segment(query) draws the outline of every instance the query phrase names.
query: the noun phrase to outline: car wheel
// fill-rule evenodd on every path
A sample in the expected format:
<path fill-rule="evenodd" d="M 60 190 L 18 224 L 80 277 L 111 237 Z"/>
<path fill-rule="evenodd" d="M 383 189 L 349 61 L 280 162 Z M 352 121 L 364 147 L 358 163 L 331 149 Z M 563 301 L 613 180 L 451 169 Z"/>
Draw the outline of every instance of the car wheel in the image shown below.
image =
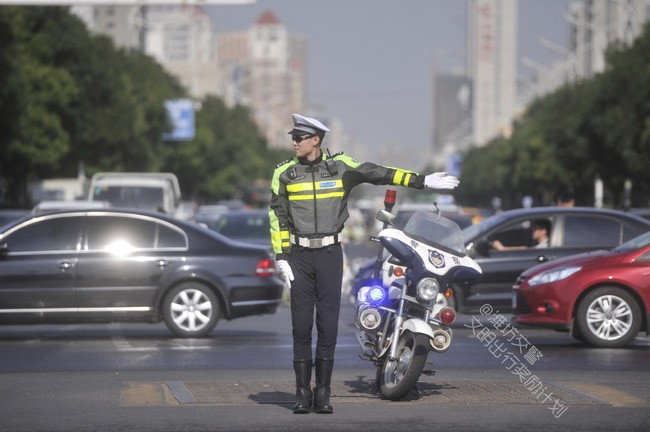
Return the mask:
<path fill-rule="evenodd" d="M 620 288 L 612 287 L 601 287 L 591 292 L 584 297 L 579 305 L 576 318 L 579 332 L 586 342 L 599 347 L 619 347 L 629 344 L 636 336 L 641 326 L 641 314 L 639 306 L 633 296 Z"/>
<path fill-rule="evenodd" d="M 213 291 L 205 285 L 195 282 L 185 282 L 175 287 L 166 295 L 163 306 L 163 319 L 170 331 L 178 337 L 203 337 L 209 334 L 215 327 L 220 317 L 221 312 L 219 302 Z"/>

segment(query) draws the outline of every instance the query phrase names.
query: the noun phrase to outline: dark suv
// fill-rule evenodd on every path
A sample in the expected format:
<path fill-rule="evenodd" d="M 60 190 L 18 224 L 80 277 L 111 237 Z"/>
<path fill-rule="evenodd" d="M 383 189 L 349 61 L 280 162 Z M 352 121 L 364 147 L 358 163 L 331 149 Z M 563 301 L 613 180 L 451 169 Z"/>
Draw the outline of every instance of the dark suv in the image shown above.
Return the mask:
<path fill-rule="evenodd" d="M 454 286 L 453 306 L 458 310 L 465 313 L 474 313 L 486 304 L 495 311 L 511 312 L 513 308 L 513 285 L 520 273 L 534 265 L 566 256 L 599 249 L 609 249 L 619 245 L 628 240 L 650 230 L 650 221 L 636 215 L 619 211 L 591 208 L 538 207 L 507 211 L 491 216 L 480 223 L 463 229 L 463 235 L 468 253 L 475 256 L 483 271 L 483 275 L 478 280 Z M 547 248 L 536 248 L 532 238 L 532 226 L 541 219 L 550 222 L 549 244 Z M 497 250 L 490 246 L 496 239 L 509 249 Z"/>

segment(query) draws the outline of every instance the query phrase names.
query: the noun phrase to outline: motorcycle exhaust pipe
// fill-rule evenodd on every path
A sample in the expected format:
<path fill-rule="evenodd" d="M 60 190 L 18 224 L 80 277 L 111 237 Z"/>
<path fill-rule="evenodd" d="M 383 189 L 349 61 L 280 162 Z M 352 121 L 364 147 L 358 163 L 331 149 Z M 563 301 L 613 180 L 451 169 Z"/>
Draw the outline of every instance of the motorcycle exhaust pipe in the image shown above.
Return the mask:
<path fill-rule="evenodd" d="M 358 324 L 361 328 L 367 331 L 371 331 L 375 330 L 380 326 L 381 322 L 381 315 L 378 310 L 370 307 L 360 310 L 357 319 Z"/>
<path fill-rule="evenodd" d="M 430 339 L 430 343 L 434 351 L 439 352 L 445 352 L 449 348 L 451 344 L 452 338 L 451 334 L 445 330 L 438 329 L 433 332 L 433 338 Z"/>

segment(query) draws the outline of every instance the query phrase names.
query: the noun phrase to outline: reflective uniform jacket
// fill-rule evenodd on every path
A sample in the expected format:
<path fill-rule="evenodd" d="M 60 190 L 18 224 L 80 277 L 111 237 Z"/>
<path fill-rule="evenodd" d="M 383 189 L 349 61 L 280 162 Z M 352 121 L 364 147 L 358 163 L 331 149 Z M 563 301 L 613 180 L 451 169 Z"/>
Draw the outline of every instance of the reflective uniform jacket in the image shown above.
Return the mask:
<path fill-rule="evenodd" d="M 278 165 L 274 172 L 272 182 L 272 196 L 269 209 L 272 245 L 277 259 L 287 259 L 281 255 L 290 250 L 290 234 L 308 238 L 319 238 L 337 234 L 343 229 L 344 223 L 348 218 L 347 203 L 348 196 L 353 187 L 362 183 L 369 183 L 377 185 L 396 185 L 424 189 L 424 176 L 411 171 L 381 166 L 371 163 L 361 163 L 342 153 L 338 153 L 330 159 L 324 154 L 312 163 L 294 157 Z"/>

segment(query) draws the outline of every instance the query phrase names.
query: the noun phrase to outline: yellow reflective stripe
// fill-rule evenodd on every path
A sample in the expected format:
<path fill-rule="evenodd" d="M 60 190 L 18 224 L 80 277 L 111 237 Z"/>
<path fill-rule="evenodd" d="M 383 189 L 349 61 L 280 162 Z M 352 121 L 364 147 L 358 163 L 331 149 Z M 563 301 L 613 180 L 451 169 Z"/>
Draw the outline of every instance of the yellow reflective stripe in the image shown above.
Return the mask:
<path fill-rule="evenodd" d="M 401 181 L 404 174 L 404 172 L 400 170 L 396 170 L 393 180 L 393 184 L 396 185 L 401 185 Z"/>
<path fill-rule="evenodd" d="M 289 200 L 291 201 L 304 200 L 308 200 L 313 199 L 313 195 L 296 195 L 292 196 L 289 196 Z"/>
<path fill-rule="evenodd" d="M 337 197 L 341 197 L 345 194 L 342 191 L 340 192 L 320 193 L 316 194 L 315 198 L 317 199 L 321 199 Z M 289 200 L 292 201 L 303 200 L 307 200 L 314 199 L 314 195 L 291 195 L 293 196 L 289 196 Z"/>
<path fill-rule="evenodd" d="M 408 186 L 412 173 L 404 170 L 396 169 L 396 171 L 393 180 L 393 184 L 396 185 L 404 186 Z"/>
<path fill-rule="evenodd" d="M 344 192 L 340 191 L 342 192 L 334 192 L 317 194 L 316 197 L 318 199 L 328 198 L 337 197 L 342 197 L 344 194 Z"/>
<path fill-rule="evenodd" d="M 276 253 L 280 253 L 282 250 L 290 247 L 290 241 L 289 243 L 290 234 L 288 230 L 276 232 L 272 232 L 272 245 Z"/>
<path fill-rule="evenodd" d="M 278 232 L 274 232 L 272 235 L 272 241 L 277 242 L 275 241 L 280 241 L 284 239 L 289 239 L 290 236 L 289 231 L 280 231 Z"/>
<path fill-rule="evenodd" d="M 287 185 L 287 191 L 295 193 L 295 192 L 312 191 L 313 189 L 313 183 L 309 182 L 310 183 L 299 183 Z"/>

